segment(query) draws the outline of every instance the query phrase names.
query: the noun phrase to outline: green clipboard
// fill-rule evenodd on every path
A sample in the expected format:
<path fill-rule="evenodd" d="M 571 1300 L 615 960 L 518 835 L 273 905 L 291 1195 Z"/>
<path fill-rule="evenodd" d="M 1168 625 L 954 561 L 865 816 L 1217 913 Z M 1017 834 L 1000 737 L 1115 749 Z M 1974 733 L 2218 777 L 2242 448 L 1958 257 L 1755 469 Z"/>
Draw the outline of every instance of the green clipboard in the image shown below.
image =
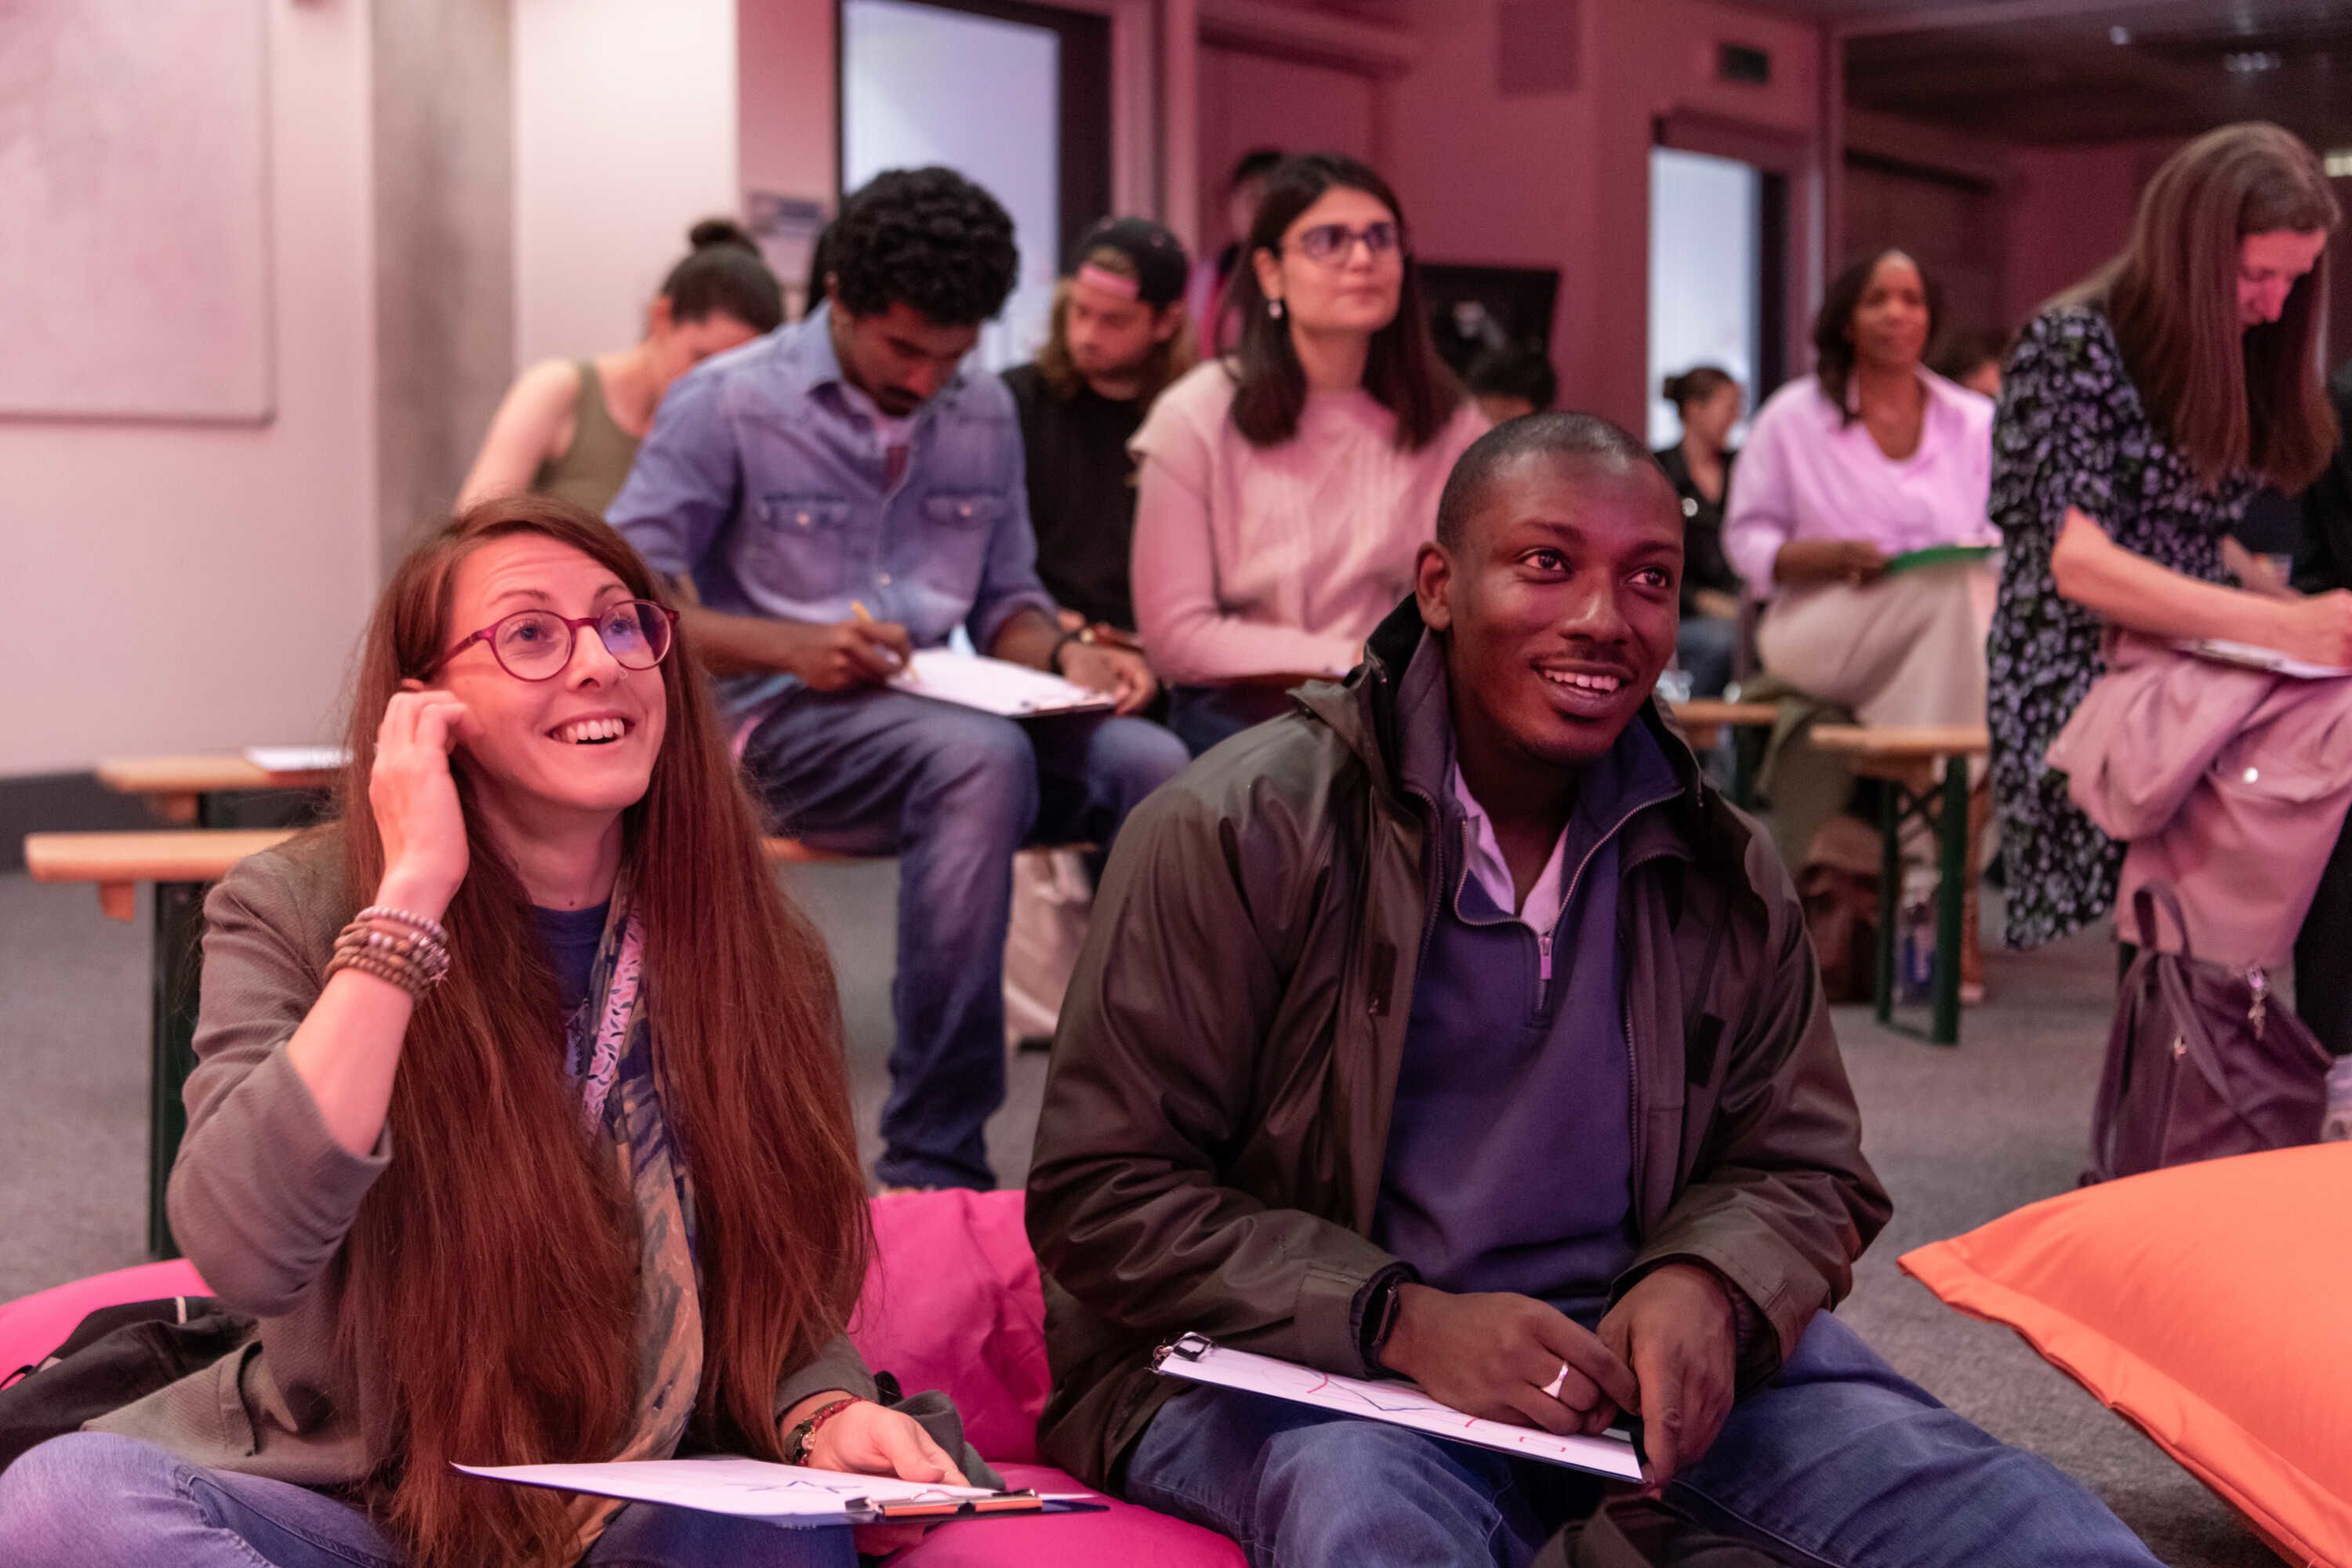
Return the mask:
<path fill-rule="evenodd" d="M 1996 547 L 1990 545 L 1941 545 L 1899 553 L 1888 559 L 1883 570 L 1883 574 L 1889 575 L 1915 569 L 1951 564 L 1973 563 L 1983 561 L 1994 553 Z"/>

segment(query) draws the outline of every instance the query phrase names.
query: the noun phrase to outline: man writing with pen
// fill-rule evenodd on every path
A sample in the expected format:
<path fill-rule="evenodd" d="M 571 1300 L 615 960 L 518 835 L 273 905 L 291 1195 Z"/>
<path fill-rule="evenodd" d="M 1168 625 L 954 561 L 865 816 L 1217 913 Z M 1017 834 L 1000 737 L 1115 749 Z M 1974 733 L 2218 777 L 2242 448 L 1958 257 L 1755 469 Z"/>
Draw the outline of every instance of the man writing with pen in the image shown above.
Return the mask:
<path fill-rule="evenodd" d="M 1039 1429 L 1045 1457 L 1089 1482 L 1234 1537 L 1256 1568 L 1518 1568 L 1601 1504 L 1601 1483 L 1580 1473 L 1258 1394 L 1154 1375 L 1153 1348 L 1188 1334 L 1347 1377 L 1408 1377 L 1441 1404 L 1488 1419 L 1574 1434 L 1639 1415 L 1646 1495 L 1615 1500 L 1607 1528 L 1636 1538 L 1646 1561 L 1839 1568 L 2149 1568 L 2156 1561 L 2094 1497 L 2043 1461 L 1999 1443 L 1904 1380 L 1830 1313 L 1889 1205 L 1868 1163 L 1798 899 L 1764 832 L 1715 791 L 1652 700 L 1675 641 L 1683 527 L 1675 489 L 1642 443 L 1595 417 L 1543 414 L 1508 422 L 1472 444 L 1452 472 L 1413 584 L 1346 681 L 1302 688 L 1293 710 L 1215 749 L 1138 811 L 1111 861 L 1060 1017 L 1029 1183 L 1026 1221 L 1043 1268 L 1053 1387 Z"/>
<path fill-rule="evenodd" d="M 1009 293 L 1017 270 L 1011 220 L 990 195 L 946 169 L 886 172 L 848 199 L 828 241 L 827 303 L 804 321 L 705 363 L 673 385 L 608 517 L 656 571 L 691 577 L 699 605 L 685 611 L 731 712 L 746 772 L 782 829 L 820 847 L 898 857 L 900 866 L 891 1089 L 882 1112 L 878 1181 L 886 1187 L 992 1186 L 982 1129 L 1004 1094 L 1003 967 L 1013 853 L 1026 842 L 1111 842 L 1130 808 L 1184 764 L 1183 747 L 1160 728 L 1132 717 L 1157 691 L 1139 655 L 1064 626 L 1036 574 L 1014 405 L 996 377 L 964 374 L 961 364 Z M 941 646 L 960 625 L 982 654 L 1053 671 L 1118 699 L 1118 712 L 1013 721 L 887 688 L 916 649 Z"/>

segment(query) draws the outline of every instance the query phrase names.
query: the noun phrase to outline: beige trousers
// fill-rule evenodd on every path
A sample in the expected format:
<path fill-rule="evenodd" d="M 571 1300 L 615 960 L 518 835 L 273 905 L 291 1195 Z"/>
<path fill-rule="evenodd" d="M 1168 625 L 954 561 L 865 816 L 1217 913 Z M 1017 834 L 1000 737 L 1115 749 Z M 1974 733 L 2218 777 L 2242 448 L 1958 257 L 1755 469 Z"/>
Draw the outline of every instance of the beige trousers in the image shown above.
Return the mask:
<path fill-rule="evenodd" d="M 1998 582 L 1989 569 L 1970 563 L 1914 569 L 1861 586 L 1836 583 L 1787 590 L 1766 609 L 1757 636 L 1764 668 L 1808 693 L 1852 710 L 1863 723 L 1874 725 L 1981 725 L 1986 721 L 1987 641 Z"/>

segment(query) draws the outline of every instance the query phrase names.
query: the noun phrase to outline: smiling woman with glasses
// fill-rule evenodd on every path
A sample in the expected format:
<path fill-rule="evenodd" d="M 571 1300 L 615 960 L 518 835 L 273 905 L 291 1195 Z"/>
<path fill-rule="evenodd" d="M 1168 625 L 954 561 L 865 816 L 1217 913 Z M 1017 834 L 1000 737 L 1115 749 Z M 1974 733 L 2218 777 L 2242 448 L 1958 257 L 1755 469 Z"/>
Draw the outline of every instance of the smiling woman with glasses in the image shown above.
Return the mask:
<path fill-rule="evenodd" d="M 781 1531 L 753 1521 L 502 1485 L 452 1467 L 734 1454 L 931 1481 L 989 1474 L 943 1421 L 944 1451 L 907 1411 L 888 1407 L 843 1332 L 866 1276 L 868 1217 L 845 1079 L 838 1001 L 822 942 L 780 894 L 715 711 L 649 570 L 613 530 L 567 502 L 524 495 L 481 503 L 430 539 L 394 573 L 362 647 L 341 819 L 237 865 L 210 894 L 188 1131 L 170 1183 L 173 1231 L 226 1307 L 259 1320 L 255 1336 L 223 1363 L 29 1452 L 0 1475 L 0 1563 L 34 1564 L 535 1564 L 759 1563 L 852 1568 L 856 1552 L 903 1545 L 890 1531 Z"/>
<path fill-rule="evenodd" d="M 1241 321 L 1237 353 L 1195 370 L 1162 394 L 1130 446 L 1141 459 L 1132 570 L 1137 624 L 1155 666 L 1171 688 L 1171 725 L 1195 752 L 1287 707 L 1286 688 L 1304 679 L 1341 675 L 1357 663 L 1364 638 L 1409 590 L 1416 548 L 1433 534 L 1437 496 L 1456 458 L 1486 426 L 1434 350 L 1405 217 L 1391 188 L 1371 168 L 1340 154 L 1288 157 L 1273 170 L 1225 304 Z"/>

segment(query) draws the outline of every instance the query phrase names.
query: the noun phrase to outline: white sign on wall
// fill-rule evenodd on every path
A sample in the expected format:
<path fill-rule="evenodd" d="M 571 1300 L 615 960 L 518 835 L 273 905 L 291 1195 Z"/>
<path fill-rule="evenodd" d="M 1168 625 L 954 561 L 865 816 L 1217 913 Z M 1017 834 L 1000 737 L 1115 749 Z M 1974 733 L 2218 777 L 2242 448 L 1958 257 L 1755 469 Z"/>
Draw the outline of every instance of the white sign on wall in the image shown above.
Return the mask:
<path fill-rule="evenodd" d="M 266 15 L 259 0 L 7 0 L 0 30 L 0 416 L 265 422 L 272 416 L 268 248 Z"/>

